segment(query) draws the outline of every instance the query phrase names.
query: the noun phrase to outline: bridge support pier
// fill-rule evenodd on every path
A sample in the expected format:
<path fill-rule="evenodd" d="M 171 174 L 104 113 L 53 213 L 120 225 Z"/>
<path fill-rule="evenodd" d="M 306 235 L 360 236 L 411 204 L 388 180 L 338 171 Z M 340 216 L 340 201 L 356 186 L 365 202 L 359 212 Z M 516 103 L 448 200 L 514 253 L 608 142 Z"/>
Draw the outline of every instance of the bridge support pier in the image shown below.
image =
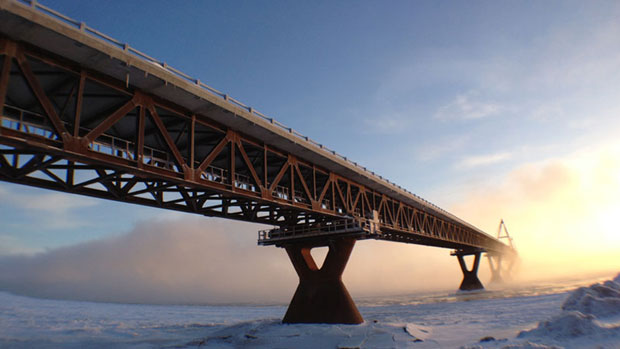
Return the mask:
<path fill-rule="evenodd" d="M 459 289 L 464 291 L 485 289 L 478 277 L 477 272 L 479 267 L 481 255 L 482 252 L 466 252 L 458 251 L 453 253 L 453 255 L 457 256 L 459 264 L 464 276 L 461 284 Z M 467 255 L 473 255 L 475 256 L 473 265 L 471 270 L 468 269 L 464 258 Z"/>
<path fill-rule="evenodd" d="M 491 272 L 491 278 L 490 282 L 493 283 L 501 283 L 504 281 L 502 275 L 502 255 L 499 255 L 487 254 L 488 259 Z"/>
<path fill-rule="evenodd" d="M 344 285 L 341 278 L 353 248 L 356 240 L 351 238 L 329 240 L 329 250 L 322 267 L 319 269 L 309 251 L 315 247 L 323 246 L 326 244 L 288 244 L 284 246 L 295 268 L 300 280 L 299 284 L 283 319 L 283 323 L 324 323 L 357 324 L 362 323 L 363 319 L 350 295 Z"/>

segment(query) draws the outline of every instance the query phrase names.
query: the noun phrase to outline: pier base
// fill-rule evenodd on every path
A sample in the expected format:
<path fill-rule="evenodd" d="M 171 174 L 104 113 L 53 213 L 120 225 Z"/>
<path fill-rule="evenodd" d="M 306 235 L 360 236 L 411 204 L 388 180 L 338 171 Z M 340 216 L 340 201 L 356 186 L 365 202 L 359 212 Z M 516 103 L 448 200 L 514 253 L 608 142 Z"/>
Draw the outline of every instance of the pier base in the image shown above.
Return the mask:
<path fill-rule="evenodd" d="M 485 289 L 478 277 L 477 274 L 480 262 L 481 252 L 467 253 L 461 253 L 457 252 L 453 254 L 456 255 L 458 259 L 460 267 L 463 273 L 464 277 L 459 289 L 464 291 Z M 475 256 L 473 265 L 471 270 L 468 269 L 464 258 L 465 255 L 473 255 Z"/>
<path fill-rule="evenodd" d="M 519 263 L 518 255 L 514 254 L 491 254 L 487 253 L 491 274 L 491 283 L 503 283 L 509 281 L 513 278 L 515 272 L 515 268 L 517 268 Z"/>
<path fill-rule="evenodd" d="M 357 324 L 362 323 L 363 319 L 350 295 L 342 282 L 341 278 L 355 243 L 355 239 L 343 238 L 330 241 L 328 253 L 322 267 L 319 269 L 311 255 L 309 250 L 322 245 L 294 244 L 284 246 L 295 268 L 300 280 L 299 284 L 283 319 L 283 323 L 324 323 Z"/>
<path fill-rule="evenodd" d="M 491 278 L 490 282 L 493 283 L 503 283 L 502 270 L 502 255 L 497 255 L 487 254 L 487 256 L 489 263 L 491 274 Z"/>

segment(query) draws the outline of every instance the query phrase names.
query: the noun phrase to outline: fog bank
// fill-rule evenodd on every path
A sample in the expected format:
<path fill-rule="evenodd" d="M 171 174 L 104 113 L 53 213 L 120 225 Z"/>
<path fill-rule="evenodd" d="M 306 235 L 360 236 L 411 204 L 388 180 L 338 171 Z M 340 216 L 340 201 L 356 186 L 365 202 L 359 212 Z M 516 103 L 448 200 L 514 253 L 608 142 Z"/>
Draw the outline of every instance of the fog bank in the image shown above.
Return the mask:
<path fill-rule="evenodd" d="M 294 293 L 298 279 L 285 251 L 281 248 L 256 246 L 258 225 L 226 220 L 184 215 L 178 219 L 139 223 L 131 232 L 117 236 L 50 250 L 31 256 L 9 256 L 0 258 L 0 289 L 37 297 L 135 303 L 167 303 L 180 304 L 264 302 L 287 303 Z M 449 256 L 448 250 L 376 241 L 358 241 L 343 277 L 345 283 L 353 296 L 408 293 L 413 291 L 441 288 L 457 289 L 461 277 L 456 260 Z M 325 254 L 319 251 L 317 259 L 323 259 Z"/>

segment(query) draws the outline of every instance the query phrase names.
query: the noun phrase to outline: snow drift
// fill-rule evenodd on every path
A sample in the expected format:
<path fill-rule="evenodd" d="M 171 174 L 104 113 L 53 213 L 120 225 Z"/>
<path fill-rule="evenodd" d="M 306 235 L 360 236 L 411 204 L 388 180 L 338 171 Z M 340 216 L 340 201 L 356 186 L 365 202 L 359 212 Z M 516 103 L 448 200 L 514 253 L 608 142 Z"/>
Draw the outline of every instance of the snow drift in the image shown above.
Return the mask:
<path fill-rule="evenodd" d="M 615 342 L 620 340 L 620 282 L 620 273 L 612 280 L 595 284 L 588 287 L 581 287 L 571 293 L 561 307 L 562 312 L 547 320 L 541 321 L 536 328 L 518 333 L 518 338 L 536 339 L 544 344 L 552 340 L 556 343 L 572 343 L 576 346 L 575 340 L 588 343 Z"/>

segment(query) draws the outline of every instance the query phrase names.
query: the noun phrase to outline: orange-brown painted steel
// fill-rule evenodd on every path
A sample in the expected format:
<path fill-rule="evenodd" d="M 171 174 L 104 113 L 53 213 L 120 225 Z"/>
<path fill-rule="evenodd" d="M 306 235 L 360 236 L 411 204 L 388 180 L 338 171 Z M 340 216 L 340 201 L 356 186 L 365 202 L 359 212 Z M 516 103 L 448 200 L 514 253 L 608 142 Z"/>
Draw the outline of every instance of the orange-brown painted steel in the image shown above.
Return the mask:
<path fill-rule="evenodd" d="M 363 323 L 363 319 L 342 281 L 341 277 L 354 246 L 356 240 L 352 238 L 342 238 L 329 241 L 329 251 L 321 268 L 319 269 L 309 251 L 316 245 L 292 244 L 284 246 L 299 277 L 299 284 L 283 320 L 284 323 L 332 323 L 355 324 Z"/>
<path fill-rule="evenodd" d="M 472 268 L 468 270 L 466 263 L 464 259 L 464 254 L 458 253 L 456 254 L 461 269 L 463 273 L 463 279 L 459 288 L 461 291 L 467 291 L 485 289 L 478 277 L 477 274 L 480 262 L 481 252 L 477 252 L 472 255 L 474 255 L 474 260 Z"/>
<path fill-rule="evenodd" d="M 121 201 L 213 216 L 284 226 L 291 226 L 337 219 L 348 216 L 372 218 L 373 211 L 377 211 L 382 239 L 460 249 L 480 248 L 501 251 L 505 246 L 492 237 L 381 193 L 273 146 L 264 141 L 247 136 L 244 131 L 223 126 L 210 118 L 209 112 L 195 113 L 114 79 L 99 74 L 52 54 L 0 36 L 0 56 L 3 60 L 0 81 L 0 100 L 4 100 L 0 141 L 4 146 L 0 151 L 0 179 L 12 182 Z M 27 167 L 19 163 L 27 159 Z"/>

